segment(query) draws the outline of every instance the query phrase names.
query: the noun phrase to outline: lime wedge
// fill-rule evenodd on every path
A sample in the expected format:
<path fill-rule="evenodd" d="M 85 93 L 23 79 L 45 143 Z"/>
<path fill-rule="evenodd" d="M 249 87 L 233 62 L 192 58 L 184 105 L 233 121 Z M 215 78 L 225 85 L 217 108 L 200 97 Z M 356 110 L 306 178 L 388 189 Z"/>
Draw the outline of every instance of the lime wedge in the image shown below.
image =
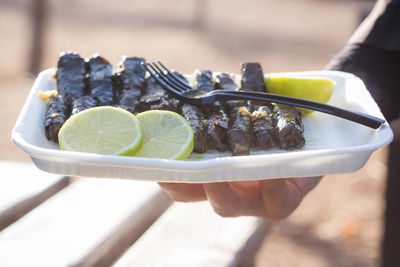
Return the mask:
<path fill-rule="evenodd" d="M 139 113 L 137 116 L 142 127 L 143 137 L 143 144 L 140 150 L 135 156 L 140 157 L 170 159 L 183 160 L 187 158 L 193 150 L 194 142 L 194 138 L 193 131 L 189 123 L 180 115 L 174 112 L 158 110 L 152 110 Z"/>
<path fill-rule="evenodd" d="M 109 106 L 102 106 L 89 109 L 76 114 L 70 117 L 61 128 L 58 137 L 61 150 L 87 152 L 102 154 L 131 156 L 135 154 L 141 147 L 143 139 L 140 124 L 137 118 L 129 112 L 122 109 Z"/>
<path fill-rule="evenodd" d="M 266 89 L 268 93 L 276 94 L 310 100 L 323 103 L 327 103 L 329 100 L 336 86 L 336 83 L 330 79 L 326 78 L 310 77 L 292 77 L 274 76 L 264 78 Z M 304 115 L 310 114 L 313 110 L 304 109 L 300 109 Z"/>

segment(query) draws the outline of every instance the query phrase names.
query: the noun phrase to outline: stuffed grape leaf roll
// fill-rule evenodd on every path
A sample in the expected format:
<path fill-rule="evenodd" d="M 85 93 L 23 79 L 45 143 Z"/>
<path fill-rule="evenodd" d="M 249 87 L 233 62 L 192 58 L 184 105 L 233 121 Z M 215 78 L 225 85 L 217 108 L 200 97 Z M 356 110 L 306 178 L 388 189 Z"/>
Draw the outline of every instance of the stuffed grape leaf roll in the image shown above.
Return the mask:
<path fill-rule="evenodd" d="M 203 122 L 204 118 L 204 116 L 200 109 L 198 107 L 187 104 L 183 104 L 181 107 L 181 115 L 188 121 L 191 126 L 193 130 L 194 136 L 194 147 L 193 151 L 199 153 L 203 153 L 207 151 L 206 131 L 205 126 Z"/>
<path fill-rule="evenodd" d="M 80 112 L 90 108 L 96 107 L 98 104 L 97 99 L 90 95 L 86 95 L 74 100 L 72 108 L 72 112 L 71 115 L 74 115 Z"/>
<path fill-rule="evenodd" d="M 212 73 L 210 70 L 206 70 L 200 71 L 201 70 L 196 70 L 194 74 L 195 78 L 195 87 L 200 90 L 206 92 L 211 91 L 213 90 Z"/>
<path fill-rule="evenodd" d="M 44 123 L 45 131 L 46 138 L 50 141 L 54 141 L 54 142 L 58 143 L 58 134 L 60 129 L 65 122 L 69 118 L 69 113 L 63 97 L 60 95 L 52 97 L 47 100 L 47 107 L 45 119 Z"/>
<path fill-rule="evenodd" d="M 305 144 L 304 131 L 304 126 L 302 120 L 302 115 L 300 111 L 295 108 L 291 106 L 283 105 L 276 105 L 274 109 L 274 117 L 276 121 L 276 135 L 281 149 L 289 150 L 298 149 L 302 148 Z"/>
<path fill-rule="evenodd" d="M 96 55 L 91 58 L 87 60 L 88 78 L 89 92 L 92 96 L 96 98 L 99 106 L 112 105 L 114 102 L 114 92 L 113 85 L 111 77 L 113 68 L 111 64 L 105 59 L 98 55 Z"/>
<path fill-rule="evenodd" d="M 252 127 L 253 125 L 251 140 L 252 138 L 252 144 L 257 148 L 266 150 L 275 147 L 276 145 L 275 137 L 276 135 L 275 123 L 272 110 L 266 106 L 255 106 L 252 115 Z"/>
<path fill-rule="evenodd" d="M 56 79 L 57 77 L 57 86 L 58 94 L 63 97 L 66 104 L 68 108 L 71 108 L 73 101 L 78 98 L 86 94 L 86 87 L 85 82 L 86 68 L 84 59 L 79 56 L 79 54 L 73 53 L 62 53 L 58 61 L 57 68 Z"/>
<path fill-rule="evenodd" d="M 243 63 L 241 69 L 242 78 L 241 81 L 241 86 L 242 90 L 247 91 L 261 92 L 265 92 L 264 75 L 262 68 L 260 64 L 261 63 L 253 62 L 249 62 L 247 63 Z"/>
<path fill-rule="evenodd" d="M 145 86 L 146 81 L 145 76 L 146 72 L 142 65 L 145 61 L 145 59 L 140 57 L 124 57 L 122 61 L 119 66 L 119 70 L 113 75 L 113 83 L 115 87 L 117 101 L 116 105 L 129 111 L 134 114 L 141 111 L 140 106 L 140 97 L 143 93 Z"/>

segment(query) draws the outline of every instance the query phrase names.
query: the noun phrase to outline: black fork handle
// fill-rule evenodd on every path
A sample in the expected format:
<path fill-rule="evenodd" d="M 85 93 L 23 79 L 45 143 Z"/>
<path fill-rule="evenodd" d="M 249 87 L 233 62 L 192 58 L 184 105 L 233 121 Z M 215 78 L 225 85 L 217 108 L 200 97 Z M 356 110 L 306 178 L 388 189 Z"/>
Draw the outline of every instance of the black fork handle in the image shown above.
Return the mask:
<path fill-rule="evenodd" d="M 220 91 L 213 91 L 215 95 L 218 95 L 218 100 L 232 100 L 232 96 L 237 99 L 256 100 L 272 102 L 280 104 L 284 104 L 317 111 L 325 113 L 346 119 L 369 127 L 374 129 L 378 128 L 386 121 L 371 115 L 360 112 L 355 111 L 351 111 L 330 105 L 308 100 L 303 99 L 272 94 L 266 93 L 257 92 L 239 91 L 234 91 L 222 90 Z"/>

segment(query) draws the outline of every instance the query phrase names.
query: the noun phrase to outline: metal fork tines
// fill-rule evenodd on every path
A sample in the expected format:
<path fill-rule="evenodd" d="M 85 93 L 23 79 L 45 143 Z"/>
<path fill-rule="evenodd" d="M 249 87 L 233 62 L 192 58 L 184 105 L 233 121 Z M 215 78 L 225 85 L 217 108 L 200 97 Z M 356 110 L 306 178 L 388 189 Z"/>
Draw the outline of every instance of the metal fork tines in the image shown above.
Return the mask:
<path fill-rule="evenodd" d="M 344 109 L 330 105 L 303 99 L 296 98 L 259 92 L 238 91 L 220 90 L 215 90 L 208 92 L 202 92 L 194 88 L 182 81 L 162 63 L 159 61 L 156 63 L 146 63 L 142 65 L 158 83 L 169 93 L 174 97 L 183 102 L 193 105 L 202 105 L 212 103 L 216 101 L 237 100 L 254 100 L 270 102 L 281 104 L 291 105 L 297 107 L 309 109 L 325 113 L 339 117 L 376 129 L 380 127 L 385 121 L 385 120 L 363 113 Z"/>
<path fill-rule="evenodd" d="M 160 62 L 156 63 L 147 63 L 142 65 L 158 83 L 169 93 L 182 102 L 194 105 L 208 104 L 214 102 L 214 97 L 207 98 L 207 103 L 198 98 L 193 98 L 192 96 L 188 96 L 189 92 L 195 91 L 195 89 L 188 84 L 184 82 L 180 79 Z"/>

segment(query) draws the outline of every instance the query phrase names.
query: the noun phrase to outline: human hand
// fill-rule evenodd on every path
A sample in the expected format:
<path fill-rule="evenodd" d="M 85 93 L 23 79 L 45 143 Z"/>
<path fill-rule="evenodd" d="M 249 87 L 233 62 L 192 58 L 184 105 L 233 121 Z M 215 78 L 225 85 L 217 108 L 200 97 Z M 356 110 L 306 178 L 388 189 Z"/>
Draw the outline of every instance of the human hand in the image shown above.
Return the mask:
<path fill-rule="evenodd" d="M 208 200 L 216 213 L 224 217 L 251 216 L 263 217 L 274 221 L 283 219 L 290 215 L 298 206 L 306 194 L 316 186 L 322 177 L 309 177 L 305 178 L 270 179 L 257 181 L 207 183 L 201 184 L 175 183 L 158 183 L 168 194 L 173 200 L 181 202 L 191 202 Z"/>

